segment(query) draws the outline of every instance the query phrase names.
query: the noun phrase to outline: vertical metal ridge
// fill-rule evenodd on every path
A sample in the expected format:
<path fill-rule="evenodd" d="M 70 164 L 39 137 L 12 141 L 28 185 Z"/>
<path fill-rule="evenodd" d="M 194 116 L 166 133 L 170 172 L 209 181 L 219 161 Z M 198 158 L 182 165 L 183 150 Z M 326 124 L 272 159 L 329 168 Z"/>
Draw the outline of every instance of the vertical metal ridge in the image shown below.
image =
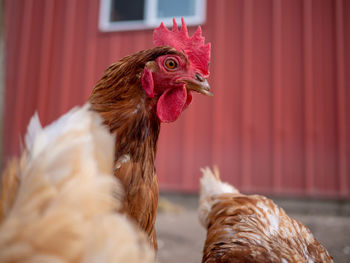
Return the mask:
<path fill-rule="evenodd" d="M 50 77 L 48 73 L 47 68 L 50 62 L 50 56 L 52 37 L 51 35 L 52 31 L 53 22 L 54 4 L 54 0 L 44 0 L 44 17 L 42 38 L 41 41 L 42 41 L 41 56 L 39 64 L 39 76 L 38 99 L 38 106 L 37 110 L 42 117 L 41 118 L 42 123 L 46 123 L 47 114 L 44 114 L 47 109 L 47 99 L 49 87 L 49 79 Z"/>
<path fill-rule="evenodd" d="M 216 87 L 215 94 L 213 98 L 213 115 L 216 121 L 212 131 L 214 138 L 212 148 L 212 159 L 215 164 L 220 164 L 222 159 L 222 151 L 221 142 L 223 138 L 223 132 L 225 120 L 223 118 L 223 107 L 223 92 L 225 92 L 224 88 L 225 68 L 225 58 L 222 54 L 222 48 L 225 43 L 225 26 L 227 26 L 224 18 L 226 13 L 225 10 L 225 5 L 226 1 L 218 1 L 215 7 L 215 17 L 221 17 L 221 19 L 217 19 L 215 22 L 214 38 L 216 41 L 216 45 L 215 50 L 217 53 L 217 58 L 215 61 L 215 79 Z"/>
<path fill-rule="evenodd" d="M 75 27 L 74 26 L 74 21 L 76 8 L 76 4 L 77 4 L 76 0 L 65 1 L 65 14 L 63 23 L 62 27 L 64 28 L 62 54 L 61 60 L 62 74 L 61 78 L 62 78 L 61 90 L 60 99 L 61 100 L 59 113 L 61 114 L 69 109 L 70 94 L 72 75 L 72 65 L 71 61 L 73 54 L 74 32 Z"/>
<path fill-rule="evenodd" d="M 282 168 L 283 140 L 281 132 L 283 128 L 282 101 L 282 69 L 281 71 L 282 63 L 282 0 L 273 0 L 273 24 L 272 22 L 273 30 L 272 28 L 273 36 L 273 59 L 272 63 L 273 81 L 273 145 L 273 154 L 272 158 L 273 164 L 273 186 L 277 192 L 281 191 L 282 185 Z"/>
<path fill-rule="evenodd" d="M 88 23 L 87 19 L 88 15 L 88 5 L 86 2 L 78 0 L 75 9 L 76 11 L 74 15 L 75 17 L 74 25 L 75 29 L 73 47 L 73 52 L 72 56 L 70 60 L 72 64 L 71 81 L 70 104 L 71 107 L 77 105 L 77 104 L 81 105 L 87 101 L 87 96 L 84 96 L 86 87 L 85 80 L 87 78 L 86 73 L 86 65 L 90 63 L 90 60 L 87 60 L 86 50 L 88 45 L 87 39 L 88 31 L 91 30 L 87 25 Z M 89 88 L 91 89 L 91 85 Z"/>
<path fill-rule="evenodd" d="M 12 104 L 14 114 L 13 127 L 13 132 L 18 134 L 13 134 L 13 140 L 17 141 L 20 137 L 21 128 L 26 125 L 23 118 L 24 112 L 25 95 L 26 93 L 25 91 L 27 78 L 26 77 L 27 68 L 29 65 L 30 44 L 29 46 L 31 32 L 32 18 L 33 4 L 33 0 L 29 0 L 24 2 L 24 12 L 21 29 L 21 37 L 20 42 L 26 44 L 21 46 L 18 57 L 22 60 L 21 61 L 18 66 L 17 76 L 18 80 L 17 87 L 11 87 L 17 90 L 16 95 L 17 95 L 16 99 Z"/>
<path fill-rule="evenodd" d="M 312 0 L 303 0 L 303 16 L 304 30 L 303 34 L 304 56 L 304 76 L 305 98 L 305 153 L 306 160 L 305 167 L 305 180 L 306 192 L 311 193 L 314 186 L 315 160 L 315 111 L 314 106 L 315 106 L 313 86 L 313 62 L 312 49 L 313 51 L 312 42 Z"/>
<path fill-rule="evenodd" d="M 13 123 L 12 121 L 14 117 L 12 109 L 13 107 L 13 101 L 15 100 L 16 86 L 15 87 L 16 78 L 13 77 L 16 66 L 14 55 L 18 40 L 15 39 L 19 36 L 19 28 L 16 24 L 15 21 L 18 23 L 19 19 L 18 15 L 18 20 L 13 21 L 13 17 L 17 17 L 14 15 L 20 11 L 16 8 L 16 1 L 8 1 L 4 7 L 4 29 L 3 33 L 4 41 L 4 50 L 7 54 L 4 56 L 5 62 L 4 68 L 5 78 L 4 89 L 3 93 L 5 97 L 3 100 L 3 122 L 2 127 L 3 131 L 2 144 L 2 163 L 4 163 L 4 157 L 8 157 L 12 155 L 13 141 L 12 135 L 13 133 Z"/>
<path fill-rule="evenodd" d="M 184 188 L 185 188 L 189 187 L 194 185 L 193 178 L 194 180 L 193 171 L 195 170 L 194 165 L 195 160 L 194 159 L 195 153 L 196 155 L 195 148 L 195 133 L 193 132 L 195 129 L 195 122 L 194 120 L 195 116 L 189 112 L 186 113 L 186 116 L 181 117 L 185 118 L 184 123 L 184 128 L 183 126 L 185 136 L 183 138 L 184 147 L 185 151 L 182 155 L 182 165 L 183 163 L 182 172 L 182 181 Z M 192 111 L 195 109 L 191 109 Z"/>
<path fill-rule="evenodd" d="M 96 61 L 96 46 L 98 31 L 98 23 L 97 25 L 99 9 L 98 0 L 92 1 L 87 1 L 88 7 L 87 15 L 86 13 L 87 19 L 87 26 L 90 30 L 87 30 L 87 36 L 85 40 L 87 44 L 86 51 L 86 61 L 90 61 L 84 65 L 86 72 L 84 76 L 83 85 L 84 88 L 83 93 L 85 98 L 88 98 L 90 94 L 96 80 L 96 65 L 95 67 Z"/>
<path fill-rule="evenodd" d="M 47 101 L 47 107 L 46 111 L 47 119 L 50 122 L 57 118 L 59 115 L 61 107 L 61 91 L 63 84 L 62 74 L 63 66 L 62 67 L 63 50 L 64 28 L 63 30 L 64 19 L 65 1 L 54 1 L 54 10 L 52 32 L 51 36 L 52 38 L 51 48 L 52 52 L 51 54 L 50 66 L 47 70 L 50 75 L 49 81 L 49 85 Z"/>
<path fill-rule="evenodd" d="M 243 64 L 242 66 L 243 70 L 242 87 L 242 112 L 243 116 L 242 131 L 242 176 L 243 188 L 251 188 L 252 166 L 252 139 L 253 127 L 252 96 L 253 98 L 252 89 L 252 70 L 253 36 L 253 0 L 245 0 L 243 6 Z"/>
<path fill-rule="evenodd" d="M 346 150 L 347 141 L 346 134 L 346 105 L 345 98 L 346 100 L 345 80 L 344 39 L 344 31 L 343 0 L 335 0 L 335 10 L 336 42 L 336 72 L 337 108 L 338 142 L 338 155 L 339 187 L 341 194 L 344 195 L 348 194 L 349 190 L 347 187 L 348 182 L 347 173 Z"/>

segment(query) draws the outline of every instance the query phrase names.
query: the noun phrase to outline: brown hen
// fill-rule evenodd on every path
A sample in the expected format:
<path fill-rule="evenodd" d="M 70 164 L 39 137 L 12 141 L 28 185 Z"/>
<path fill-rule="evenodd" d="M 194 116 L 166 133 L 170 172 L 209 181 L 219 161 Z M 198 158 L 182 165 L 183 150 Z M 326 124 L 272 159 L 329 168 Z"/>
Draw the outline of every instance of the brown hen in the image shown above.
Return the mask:
<path fill-rule="evenodd" d="M 327 251 L 313 236 L 309 229 L 298 221 L 288 216 L 283 209 L 279 207 L 271 200 L 263 196 L 257 195 L 246 195 L 242 194 L 236 189 L 230 185 L 220 181 L 217 169 L 214 176 L 210 168 L 202 169 L 203 175 L 201 182 L 201 189 L 200 198 L 199 217 L 202 224 L 207 230 L 207 237 L 204 247 L 202 261 L 203 263 L 226 262 L 248 262 L 271 263 L 310 263 L 333 262 L 332 258 Z"/>
<path fill-rule="evenodd" d="M 112 133 L 116 134 L 115 155 L 115 176 L 119 178 L 125 188 L 126 196 L 124 202 L 124 209 L 148 235 L 152 246 L 157 247 L 156 235 L 154 227 L 158 200 L 158 185 L 155 170 L 155 158 L 157 150 L 157 143 L 161 122 L 174 122 L 185 108 L 189 105 L 192 99 L 191 91 L 195 91 L 207 95 L 211 95 L 206 79 L 209 74 L 208 68 L 210 48 L 209 44 L 204 45 L 200 27 L 192 37 L 188 36 L 186 25 L 183 20 L 180 32 L 174 19 L 174 25 L 171 32 L 162 25 L 154 30 L 154 40 L 155 48 L 133 54 L 122 59 L 108 68 L 101 79 L 96 85 L 91 94 L 89 100 L 92 108 L 102 116 Z"/>

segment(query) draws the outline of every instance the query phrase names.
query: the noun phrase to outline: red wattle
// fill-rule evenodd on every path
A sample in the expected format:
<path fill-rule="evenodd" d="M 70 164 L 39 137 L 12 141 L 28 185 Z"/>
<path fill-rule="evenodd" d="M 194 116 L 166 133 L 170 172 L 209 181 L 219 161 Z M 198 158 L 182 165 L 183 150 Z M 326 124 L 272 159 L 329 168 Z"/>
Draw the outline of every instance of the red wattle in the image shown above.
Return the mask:
<path fill-rule="evenodd" d="M 183 87 L 175 88 L 166 90 L 160 97 L 157 104 L 157 114 L 159 118 L 162 122 L 172 122 L 176 120 L 184 109 L 186 107 L 187 107 L 191 100 L 192 96 L 187 96 L 187 91 L 184 84 L 184 86 Z"/>
<path fill-rule="evenodd" d="M 141 79 L 142 86 L 146 93 L 148 97 L 153 98 L 154 96 L 154 83 L 153 79 L 152 72 L 145 67 L 144 72 Z"/>

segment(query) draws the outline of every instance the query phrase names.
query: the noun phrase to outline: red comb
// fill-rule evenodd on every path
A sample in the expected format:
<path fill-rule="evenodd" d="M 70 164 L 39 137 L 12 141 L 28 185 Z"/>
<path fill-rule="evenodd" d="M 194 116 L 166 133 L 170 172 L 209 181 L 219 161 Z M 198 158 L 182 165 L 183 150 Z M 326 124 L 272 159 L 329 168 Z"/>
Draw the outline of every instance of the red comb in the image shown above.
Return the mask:
<path fill-rule="evenodd" d="M 173 27 L 171 31 L 166 28 L 163 23 L 158 27 L 154 30 L 153 37 L 153 42 L 155 46 L 169 46 L 173 47 L 179 51 L 184 52 L 187 56 L 193 66 L 197 69 L 201 71 L 204 76 L 208 76 L 209 74 L 210 47 L 210 43 L 204 44 L 205 40 L 202 34 L 200 25 L 192 37 L 189 37 L 187 29 L 185 22 L 183 18 L 181 18 L 182 24 L 180 31 L 179 30 L 175 19 L 173 19 Z"/>

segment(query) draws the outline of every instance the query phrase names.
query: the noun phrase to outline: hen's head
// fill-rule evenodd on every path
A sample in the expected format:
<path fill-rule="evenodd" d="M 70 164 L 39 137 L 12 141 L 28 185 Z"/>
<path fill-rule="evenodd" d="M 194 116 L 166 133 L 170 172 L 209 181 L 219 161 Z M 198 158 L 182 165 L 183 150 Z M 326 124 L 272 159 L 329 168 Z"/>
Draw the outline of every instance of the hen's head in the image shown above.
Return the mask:
<path fill-rule="evenodd" d="M 208 83 L 206 79 L 209 75 L 210 44 L 204 44 L 204 38 L 201 34 L 201 28 L 199 27 L 193 36 L 189 37 L 184 20 L 182 18 L 182 25 L 179 31 L 175 19 L 171 32 L 162 24 L 154 30 L 154 48 L 141 51 L 125 57 L 108 67 L 94 88 L 89 99 L 93 109 L 101 113 L 113 130 L 120 126 L 129 117 L 139 110 L 150 110 L 149 106 L 153 107 L 151 113 L 156 112 L 158 119 L 162 122 L 172 122 L 176 120 L 184 109 L 189 105 L 192 99 L 191 91 L 193 91 L 207 95 L 212 95 Z M 140 101 L 145 102 L 144 107 L 140 107 Z"/>
<path fill-rule="evenodd" d="M 153 60 L 146 63 L 144 69 L 141 80 L 143 88 L 149 98 L 157 97 L 157 115 L 162 122 L 171 122 L 176 120 L 184 109 L 189 105 L 192 99 L 191 91 L 195 91 L 205 95 L 213 95 L 210 91 L 209 85 L 206 79 L 209 75 L 210 44 L 204 44 L 204 38 L 201 34 L 200 26 L 192 37 L 188 36 L 187 28 L 183 19 L 180 31 L 174 18 L 172 31 L 170 31 L 162 24 L 154 30 L 154 44 L 157 46 L 166 46 L 171 47 L 165 54 L 161 54 Z"/>

